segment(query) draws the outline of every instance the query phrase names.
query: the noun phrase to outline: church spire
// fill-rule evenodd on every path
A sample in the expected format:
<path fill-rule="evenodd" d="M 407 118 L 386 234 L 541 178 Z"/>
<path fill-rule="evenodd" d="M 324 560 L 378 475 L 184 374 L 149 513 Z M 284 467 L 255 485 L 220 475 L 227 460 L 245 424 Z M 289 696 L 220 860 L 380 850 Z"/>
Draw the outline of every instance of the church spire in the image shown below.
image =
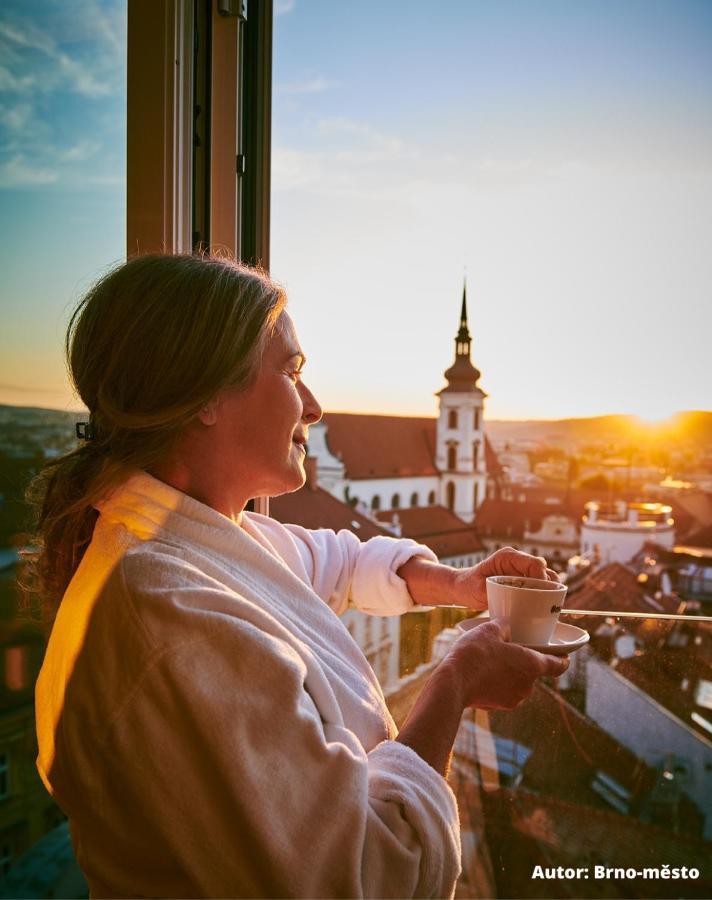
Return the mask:
<path fill-rule="evenodd" d="M 470 336 L 468 328 L 467 315 L 467 306 L 466 291 L 467 287 L 466 280 L 466 275 L 463 284 L 463 288 L 462 303 L 460 321 L 460 327 L 458 335 L 458 340 L 462 334 L 462 339 L 470 340 Z"/>
<path fill-rule="evenodd" d="M 445 377 L 448 383 L 444 391 L 469 392 L 477 389 L 477 382 L 481 374 L 473 365 L 470 357 L 471 349 L 471 335 L 469 331 L 467 316 L 467 298 L 466 293 L 467 287 L 466 278 L 463 284 L 463 291 L 459 329 L 455 341 L 455 362 L 445 373 Z"/>

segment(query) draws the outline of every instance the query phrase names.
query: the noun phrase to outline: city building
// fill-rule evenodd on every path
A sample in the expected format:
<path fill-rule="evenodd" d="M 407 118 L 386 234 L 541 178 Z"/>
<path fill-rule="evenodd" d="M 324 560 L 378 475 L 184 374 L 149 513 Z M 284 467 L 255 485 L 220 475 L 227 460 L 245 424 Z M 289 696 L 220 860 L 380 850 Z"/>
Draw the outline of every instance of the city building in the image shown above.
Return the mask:
<path fill-rule="evenodd" d="M 597 501 L 587 503 L 581 527 L 581 555 L 595 555 L 603 564 L 615 561 L 627 562 L 641 550 L 645 543 L 651 541 L 663 547 L 673 548 L 675 538 L 674 523 L 671 506 L 660 503 L 627 502 L 620 500 L 608 504 Z"/>

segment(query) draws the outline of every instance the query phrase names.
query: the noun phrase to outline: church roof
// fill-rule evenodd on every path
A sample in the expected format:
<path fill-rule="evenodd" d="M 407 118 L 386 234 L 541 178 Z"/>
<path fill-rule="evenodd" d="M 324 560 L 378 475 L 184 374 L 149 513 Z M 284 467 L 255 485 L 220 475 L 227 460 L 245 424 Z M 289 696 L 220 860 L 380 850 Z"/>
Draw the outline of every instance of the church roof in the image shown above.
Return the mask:
<path fill-rule="evenodd" d="M 324 414 L 324 421 L 327 427 L 326 442 L 331 452 L 342 460 L 345 466 L 347 478 L 351 480 L 435 476 L 440 474 L 435 465 L 436 431 L 437 419 L 428 417 L 413 417 L 329 412 Z M 495 452 L 485 436 L 485 455 L 488 474 L 497 477 L 502 471 Z"/>
<path fill-rule="evenodd" d="M 438 393 L 459 392 L 466 392 L 481 391 L 477 384 L 481 374 L 478 369 L 474 366 L 469 358 L 463 355 L 458 355 L 455 360 L 452 366 L 446 370 L 444 374 L 448 384 Z"/>
<path fill-rule="evenodd" d="M 342 459 L 349 479 L 431 476 L 439 475 L 435 465 L 435 434 L 436 420 L 432 418 L 340 413 L 327 413 L 323 416 L 327 427 L 326 441 L 331 452 Z"/>

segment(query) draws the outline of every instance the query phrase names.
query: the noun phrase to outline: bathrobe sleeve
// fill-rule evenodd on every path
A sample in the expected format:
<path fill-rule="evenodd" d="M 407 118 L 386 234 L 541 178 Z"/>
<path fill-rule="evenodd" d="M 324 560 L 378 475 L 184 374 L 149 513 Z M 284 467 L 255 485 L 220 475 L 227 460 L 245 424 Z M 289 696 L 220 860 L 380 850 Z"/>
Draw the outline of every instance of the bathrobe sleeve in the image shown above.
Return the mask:
<path fill-rule="evenodd" d="M 362 612 L 378 615 L 396 615 L 422 608 L 415 604 L 408 591 L 405 581 L 396 574 L 398 569 L 414 555 L 436 562 L 438 558 L 428 547 L 410 539 L 376 536 L 364 542 L 347 529 L 337 533 L 329 529 L 309 530 L 296 525 L 286 525 L 286 529 L 295 541 L 312 586 L 316 593 L 340 616 L 348 607 L 354 607 Z"/>
<path fill-rule="evenodd" d="M 177 868 L 193 886 L 193 897 L 452 897 L 460 866 L 458 815 L 454 796 L 444 780 L 408 747 L 386 740 L 367 754 L 353 733 L 342 725 L 324 723 L 305 685 L 306 665 L 291 647 L 247 622 L 224 615 L 196 636 L 160 652 L 115 715 L 99 756 L 105 768 L 101 797 L 103 821 L 143 849 L 155 842 L 168 848 Z M 130 891 L 152 884 L 149 852 L 146 873 L 129 873 L 107 848 L 107 865 L 115 870 L 109 883 Z"/>

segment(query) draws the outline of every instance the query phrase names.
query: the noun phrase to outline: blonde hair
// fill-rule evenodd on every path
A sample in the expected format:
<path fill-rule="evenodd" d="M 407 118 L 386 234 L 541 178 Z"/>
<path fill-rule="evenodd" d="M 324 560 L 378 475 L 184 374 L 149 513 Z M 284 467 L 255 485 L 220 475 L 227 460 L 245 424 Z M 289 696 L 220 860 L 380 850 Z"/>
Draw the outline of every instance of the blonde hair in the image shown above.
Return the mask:
<path fill-rule="evenodd" d="M 198 411 L 223 388 L 247 388 L 255 379 L 267 340 L 287 302 L 284 291 L 264 272 L 226 259 L 181 255 L 145 255 L 120 265 L 96 283 L 73 311 L 66 337 L 66 357 L 73 384 L 89 411 L 92 438 L 69 453 L 48 463 L 31 485 L 27 496 L 37 512 L 37 550 L 31 561 L 31 586 L 41 594 L 46 616 L 51 620 L 92 536 L 97 514 L 93 505 L 137 469 L 147 469 L 163 457 Z"/>

